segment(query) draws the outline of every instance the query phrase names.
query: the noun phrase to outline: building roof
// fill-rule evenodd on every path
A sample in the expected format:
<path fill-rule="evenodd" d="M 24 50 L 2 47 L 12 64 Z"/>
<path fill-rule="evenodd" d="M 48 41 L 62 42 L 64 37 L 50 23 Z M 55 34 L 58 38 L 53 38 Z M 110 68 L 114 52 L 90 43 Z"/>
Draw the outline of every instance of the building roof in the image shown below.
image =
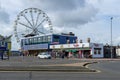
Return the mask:
<path fill-rule="evenodd" d="M 47 34 L 44 34 L 33 36 L 21 38 L 23 39 L 36 37 L 45 36 L 55 35 L 64 36 L 76 37 L 78 37 L 72 34 L 70 35 L 71 34 L 59 33 L 58 34 L 56 33 L 57 34 L 51 33 Z"/>

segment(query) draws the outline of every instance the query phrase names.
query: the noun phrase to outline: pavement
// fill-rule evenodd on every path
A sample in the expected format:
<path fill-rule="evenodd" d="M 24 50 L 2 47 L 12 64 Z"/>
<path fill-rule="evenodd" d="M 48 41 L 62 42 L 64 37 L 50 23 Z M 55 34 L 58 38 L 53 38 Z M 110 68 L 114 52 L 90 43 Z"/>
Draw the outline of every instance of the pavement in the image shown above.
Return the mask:
<path fill-rule="evenodd" d="M 18 57 L 10 57 L 10 59 L 8 60 L 0 60 L 0 71 L 47 71 L 58 72 L 56 71 L 63 72 L 96 72 L 96 70 L 93 70 L 86 67 L 86 65 L 98 62 L 99 61 L 107 61 L 116 60 L 120 60 L 120 59 L 79 59 L 75 58 L 65 59 L 67 58 L 63 59 L 57 58 L 53 59 L 55 58 L 51 59 L 39 59 L 36 57 L 30 56 L 26 57 L 20 56 L 16 56 Z"/>

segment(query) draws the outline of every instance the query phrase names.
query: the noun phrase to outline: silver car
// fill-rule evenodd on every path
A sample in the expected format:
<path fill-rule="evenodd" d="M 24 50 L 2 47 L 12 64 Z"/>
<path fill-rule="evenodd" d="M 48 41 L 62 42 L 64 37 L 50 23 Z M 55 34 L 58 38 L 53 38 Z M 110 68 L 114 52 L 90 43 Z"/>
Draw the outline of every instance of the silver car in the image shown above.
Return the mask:
<path fill-rule="evenodd" d="M 37 56 L 38 58 L 45 59 L 51 59 L 51 55 L 47 52 L 41 52 L 43 53 L 39 53 Z"/>

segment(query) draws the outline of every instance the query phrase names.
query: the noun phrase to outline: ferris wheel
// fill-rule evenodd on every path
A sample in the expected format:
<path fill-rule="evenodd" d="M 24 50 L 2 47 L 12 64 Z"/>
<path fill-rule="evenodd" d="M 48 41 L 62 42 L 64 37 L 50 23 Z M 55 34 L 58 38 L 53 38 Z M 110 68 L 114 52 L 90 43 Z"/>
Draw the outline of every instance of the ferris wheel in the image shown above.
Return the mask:
<path fill-rule="evenodd" d="M 23 37 L 26 37 L 39 35 L 48 33 L 52 33 L 53 31 L 52 24 L 50 19 L 47 15 L 46 13 L 41 10 L 37 8 L 30 8 L 26 9 L 20 12 L 17 16 L 16 21 L 15 19 L 14 29 L 14 33 L 18 43 L 19 41 L 20 43 L 20 39 Z"/>

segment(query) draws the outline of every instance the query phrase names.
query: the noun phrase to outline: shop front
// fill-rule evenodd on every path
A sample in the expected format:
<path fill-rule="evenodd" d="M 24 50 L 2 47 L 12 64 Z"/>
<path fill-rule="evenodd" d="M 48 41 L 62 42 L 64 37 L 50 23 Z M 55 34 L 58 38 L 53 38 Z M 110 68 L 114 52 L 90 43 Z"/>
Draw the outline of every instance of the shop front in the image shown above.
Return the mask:
<path fill-rule="evenodd" d="M 49 50 L 49 44 L 35 44 L 33 45 L 26 45 L 22 47 L 22 51 L 25 56 L 26 56 L 30 55 L 35 56 L 39 53 L 41 52 L 45 52 Z"/>
<path fill-rule="evenodd" d="M 62 51 L 62 54 L 64 51 L 65 57 L 71 58 L 69 57 L 82 58 L 94 58 L 103 57 L 103 45 L 102 44 L 88 43 L 76 43 L 74 44 L 68 44 L 54 45 L 50 45 L 50 49 L 51 49 L 59 53 L 59 51 Z"/>

